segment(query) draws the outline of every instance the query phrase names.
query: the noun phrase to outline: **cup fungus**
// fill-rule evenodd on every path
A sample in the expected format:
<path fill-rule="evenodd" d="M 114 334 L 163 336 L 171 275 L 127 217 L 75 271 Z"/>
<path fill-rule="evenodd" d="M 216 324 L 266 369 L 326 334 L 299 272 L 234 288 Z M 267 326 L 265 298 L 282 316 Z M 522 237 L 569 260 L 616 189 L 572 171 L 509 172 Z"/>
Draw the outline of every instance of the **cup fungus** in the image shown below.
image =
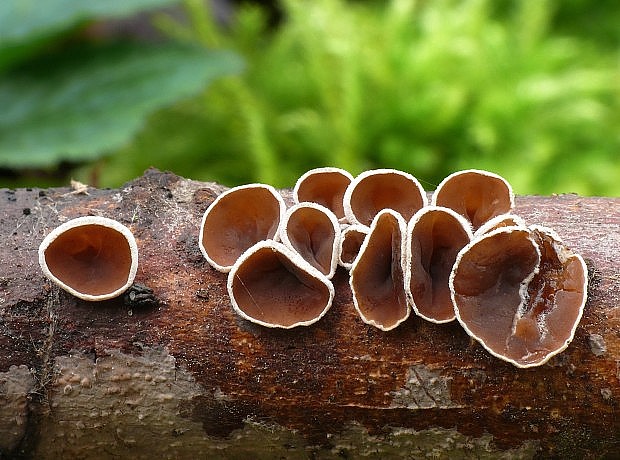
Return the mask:
<path fill-rule="evenodd" d="M 474 240 L 459 252 L 450 280 L 450 287 L 457 317 L 467 332 L 484 346 L 491 354 L 522 368 L 541 365 L 566 348 L 572 339 L 582 314 L 587 295 L 587 269 L 582 257 L 566 248 L 554 232 L 543 227 L 507 227 L 496 229 Z"/>
<path fill-rule="evenodd" d="M 399 213 L 407 221 L 420 209 L 427 205 L 426 193 L 416 178 L 409 174 L 401 171 L 390 169 L 377 169 L 364 172 L 355 178 L 346 190 L 344 198 L 344 210 L 349 223 L 369 226 L 377 214 L 384 209 L 392 209 Z"/>
<path fill-rule="evenodd" d="M 241 255 L 228 274 L 227 288 L 234 310 L 245 319 L 264 326 L 289 329 L 298 326 L 307 326 L 319 320 L 330 309 L 334 295 L 333 285 L 326 277 L 283 244 L 278 242 L 268 240 L 257 243 Z"/>
<path fill-rule="evenodd" d="M 359 224 L 350 225 L 342 230 L 339 245 L 339 264 L 346 269 L 349 270 L 360 251 L 362 245 L 369 231 L 369 227 Z"/>
<path fill-rule="evenodd" d="M 462 215 L 472 224 L 474 232 L 484 223 L 497 215 L 509 213 L 514 206 L 514 197 L 512 189 L 509 183 L 499 175 L 485 171 L 472 169 L 456 172 L 446 177 L 439 185 L 433 195 L 431 204 L 450 208 Z"/>
<path fill-rule="evenodd" d="M 324 206 L 332 211 L 340 221 L 345 218 L 343 203 L 344 194 L 347 188 L 354 178 L 350 173 L 343 169 L 331 167 L 325 167 L 323 168 L 318 168 L 308 171 L 299 178 L 295 185 L 293 192 L 294 199 L 296 203 L 307 202 L 313 202 Z"/>
<path fill-rule="evenodd" d="M 212 267 L 222 272 L 228 272 L 242 253 L 259 241 L 278 238 L 278 230 L 286 208 L 284 201 L 280 194 L 271 186 L 262 184 L 250 184 L 233 188 L 223 193 L 214 200 L 204 213 L 202 220 L 199 237 L 199 247 L 204 256 Z"/>
<path fill-rule="evenodd" d="M 496 229 L 504 227 L 509 227 L 516 226 L 525 227 L 526 225 L 524 220 L 520 217 L 516 215 L 512 214 L 503 214 L 494 217 L 486 222 L 477 229 L 474 234 L 474 237 L 477 237 Z"/>
<path fill-rule="evenodd" d="M 408 224 L 407 231 L 405 278 L 405 287 L 408 301 L 416 313 L 423 318 L 436 323 L 442 323 L 449 322 L 455 319 L 455 314 L 448 282 L 457 254 L 473 237 L 470 225 L 464 218 L 451 209 L 433 206 L 428 206 L 417 212 Z"/>
<path fill-rule="evenodd" d="M 328 278 L 332 278 L 336 271 L 338 259 L 338 246 L 340 238 L 340 227 L 335 215 L 326 207 L 312 202 L 308 202 L 295 205 L 288 209 L 283 219 L 280 234 L 281 240 L 286 246 L 295 251 L 307 262 Z"/>
<path fill-rule="evenodd" d="M 358 256 L 353 263 L 350 272 L 350 283 L 355 307 L 364 322 L 385 331 L 393 329 L 408 318 L 410 311 L 405 295 L 403 262 L 405 251 L 405 241 L 406 223 L 400 214 L 390 209 L 385 209 L 377 214 L 372 223 L 369 233 L 364 242 Z"/>
<path fill-rule="evenodd" d="M 130 230 L 115 220 L 97 216 L 86 216 L 70 220 L 56 228 L 44 239 L 39 248 L 39 262 L 44 274 L 63 289 L 77 297 L 89 301 L 99 301 L 119 296 L 131 286 L 136 274 L 138 262 L 138 251 L 136 242 Z"/>

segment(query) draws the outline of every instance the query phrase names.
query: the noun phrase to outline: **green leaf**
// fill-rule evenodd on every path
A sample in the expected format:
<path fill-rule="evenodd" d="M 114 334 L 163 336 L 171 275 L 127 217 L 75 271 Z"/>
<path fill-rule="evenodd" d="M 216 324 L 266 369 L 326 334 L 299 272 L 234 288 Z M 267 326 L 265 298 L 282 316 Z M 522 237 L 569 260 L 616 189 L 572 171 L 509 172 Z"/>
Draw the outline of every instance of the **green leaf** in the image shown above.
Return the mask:
<path fill-rule="evenodd" d="M 102 0 L 96 1 L 74 0 L 1 0 L 0 5 L 0 48 L 13 43 L 29 40 L 36 36 L 52 34 L 80 22 L 94 18 L 107 18 L 128 16 L 139 11 L 179 3 L 179 0 Z"/>
<path fill-rule="evenodd" d="M 208 52 L 199 48 L 164 45 L 156 47 L 125 47 L 105 48 L 73 53 L 63 61 L 57 58 L 52 62 L 41 62 L 35 69 L 23 70 L 0 79 L 0 166 L 15 168 L 52 166 L 62 161 L 83 161 L 95 159 L 125 144 L 140 127 L 148 114 L 154 110 L 196 93 L 215 78 L 240 71 L 243 64 L 238 56 L 228 52 Z"/>

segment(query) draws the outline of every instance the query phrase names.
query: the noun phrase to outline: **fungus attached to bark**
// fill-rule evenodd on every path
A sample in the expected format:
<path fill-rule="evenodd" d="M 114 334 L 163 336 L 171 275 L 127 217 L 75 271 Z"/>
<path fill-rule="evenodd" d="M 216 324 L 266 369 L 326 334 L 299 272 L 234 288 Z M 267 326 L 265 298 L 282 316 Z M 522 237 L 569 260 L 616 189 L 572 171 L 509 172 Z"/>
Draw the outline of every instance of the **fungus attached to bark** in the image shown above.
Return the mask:
<path fill-rule="evenodd" d="M 233 267 L 228 276 L 227 286 L 232 305 L 235 311 L 244 318 L 255 323 L 269 327 L 290 328 L 309 325 L 319 320 L 331 307 L 334 294 L 334 287 L 327 278 L 283 244 L 270 240 L 259 242 L 242 254 Z"/>
<path fill-rule="evenodd" d="M 280 234 L 281 239 L 284 244 L 298 253 L 302 258 L 328 278 L 332 278 L 337 268 L 338 256 L 338 246 L 340 238 L 340 227 L 335 215 L 324 206 L 310 202 L 306 202 L 295 205 L 288 209 L 283 219 Z"/>
<path fill-rule="evenodd" d="M 349 271 L 354 261 L 358 255 L 365 239 L 369 231 L 369 227 L 358 224 L 350 225 L 343 229 L 341 233 L 339 248 L 339 264 Z"/>
<path fill-rule="evenodd" d="M 307 202 L 313 202 L 324 206 L 332 211 L 340 221 L 345 218 L 343 202 L 344 193 L 353 179 L 353 176 L 345 170 L 339 168 L 329 167 L 323 167 L 310 170 L 301 176 L 296 183 L 293 192 L 294 199 L 296 203 Z"/>
<path fill-rule="evenodd" d="M 470 225 L 465 218 L 448 208 L 430 206 L 424 208 L 414 215 L 407 227 L 407 255 L 405 269 L 405 286 L 408 300 L 416 313 L 423 318 L 436 323 L 444 323 L 456 319 L 449 286 L 449 279 L 457 254 L 473 237 Z"/>
<path fill-rule="evenodd" d="M 582 314 L 587 295 L 587 269 L 582 257 L 566 248 L 554 232 L 546 228 L 533 226 L 529 228 L 511 227 L 499 228 L 474 240 L 459 253 L 450 280 L 450 284 L 457 317 L 467 332 L 481 343 L 490 353 L 515 365 L 523 368 L 541 365 L 566 348 L 572 339 Z"/>
<path fill-rule="evenodd" d="M 279 227 L 286 208 L 281 196 L 272 186 L 261 184 L 251 184 L 233 188 L 223 193 L 214 200 L 204 213 L 199 234 L 199 248 L 211 266 L 222 272 L 228 272 L 242 253 L 259 241 L 270 239 L 277 239 Z"/>
<path fill-rule="evenodd" d="M 509 213 L 514 206 L 514 196 L 511 186 L 505 179 L 498 175 L 490 172 L 479 170 L 464 170 L 449 175 L 440 183 L 433 195 L 432 200 L 433 205 L 448 207 L 463 215 L 472 225 L 475 231 L 484 223 L 497 215 Z"/>
<path fill-rule="evenodd" d="M 494 217 L 486 222 L 477 229 L 474 234 L 474 237 L 477 237 L 496 229 L 504 227 L 526 227 L 525 221 L 520 217 L 516 215 L 512 214 L 503 214 Z"/>
<path fill-rule="evenodd" d="M 363 244 L 359 254 L 353 263 L 350 273 L 350 283 L 355 307 L 363 321 L 385 331 L 393 329 L 408 318 L 410 311 L 405 295 L 403 261 L 404 260 L 406 223 L 400 214 L 390 209 L 386 209 L 378 213 L 371 225 L 370 231 Z"/>
<path fill-rule="evenodd" d="M 351 224 L 361 224 L 369 226 L 377 214 L 384 209 L 391 209 L 399 213 L 407 221 L 420 209 L 428 204 L 425 191 L 417 179 L 410 174 L 401 171 L 390 169 L 378 169 L 364 172 L 355 178 L 346 190 L 344 198 L 344 208 L 347 219 Z"/>
<path fill-rule="evenodd" d="M 56 228 L 44 239 L 39 248 L 39 262 L 44 274 L 63 289 L 81 299 L 91 301 L 99 301 L 119 296 L 131 286 L 136 275 L 138 260 L 138 251 L 136 242 L 130 230 L 116 220 L 95 216 L 86 216 L 70 220 Z"/>

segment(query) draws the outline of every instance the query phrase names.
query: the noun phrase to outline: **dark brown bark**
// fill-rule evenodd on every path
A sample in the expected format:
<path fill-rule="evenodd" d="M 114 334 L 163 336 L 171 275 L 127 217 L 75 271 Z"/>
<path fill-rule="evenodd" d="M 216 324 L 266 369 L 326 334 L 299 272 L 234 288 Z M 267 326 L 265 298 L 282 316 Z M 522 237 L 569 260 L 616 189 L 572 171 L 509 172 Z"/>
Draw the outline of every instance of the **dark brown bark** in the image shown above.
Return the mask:
<path fill-rule="evenodd" d="M 368 456 L 378 458 L 435 454 L 441 457 L 567 457 L 614 458 L 620 454 L 620 199 L 573 196 L 517 197 L 517 212 L 529 222 L 553 227 L 569 247 L 584 256 L 590 271 L 589 299 L 575 337 L 568 349 L 541 367 L 522 370 L 493 357 L 468 337 L 458 324 L 436 325 L 413 317 L 388 334 L 361 322 L 353 307 L 347 274 L 341 268 L 335 277 L 336 297 L 330 312 L 314 326 L 285 331 L 262 328 L 236 317 L 226 294 L 226 276 L 210 268 L 198 250 L 197 237 L 202 212 L 224 187 L 182 179 L 172 174 L 151 171 L 119 190 L 88 190 L 88 196 L 65 189 L 0 191 L 0 436 L 0 458 L 111 458 L 115 456 L 177 458 L 319 458 Z M 38 267 L 37 248 L 46 233 L 66 219 L 93 213 L 114 218 L 129 226 L 138 240 L 140 262 L 136 282 L 153 289 L 157 303 L 132 304 L 123 298 L 97 303 L 82 302 L 47 282 Z"/>

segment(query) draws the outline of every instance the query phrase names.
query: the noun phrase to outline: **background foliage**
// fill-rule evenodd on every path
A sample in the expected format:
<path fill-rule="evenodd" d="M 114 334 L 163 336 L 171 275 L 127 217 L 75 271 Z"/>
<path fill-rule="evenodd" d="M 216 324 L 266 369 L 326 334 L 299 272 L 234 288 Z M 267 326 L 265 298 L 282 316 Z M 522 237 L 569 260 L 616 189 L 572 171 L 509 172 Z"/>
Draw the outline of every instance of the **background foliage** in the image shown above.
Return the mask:
<path fill-rule="evenodd" d="M 484 168 L 503 174 L 520 194 L 531 193 L 578 192 L 584 194 L 620 195 L 620 3 L 608 0 L 436 0 L 347 1 L 341 0 L 282 0 L 282 20 L 273 28 L 263 7 L 245 4 L 227 21 L 218 20 L 203 0 L 182 1 L 183 15 L 159 11 L 153 21 L 168 40 L 188 51 L 185 71 L 180 63 L 159 63 L 160 77 L 171 76 L 167 84 L 152 82 L 154 104 L 142 104 L 117 90 L 125 85 L 111 77 L 110 84 L 96 90 L 102 99 L 125 107 L 118 113 L 124 121 L 130 108 L 144 106 L 127 132 L 115 137 L 113 131 L 129 125 L 122 121 L 113 124 L 114 115 L 102 115 L 91 132 L 95 136 L 99 125 L 111 125 L 104 136 L 114 142 L 83 142 L 83 149 L 66 147 L 51 149 L 47 136 L 32 138 L 28 133 L 41 131 L 41 119 L 54 118 L 38 96 L 32 98 L 28 123 L 10 113 L 24 111 L 21 103 L 12 106 L 16 71 L 6 73 L 0 83 L 0 108 L 9 101 L 9 117 L 0 110 L 0 165 L 26 167 L 28 162 L 6 163 L 12 152 L 21 152 L 20 161 L 34 151 L 48 167 L 63 159 L 90 160 L 71 173 L 86 182 L 96 179 L 99 186 L 119 186 L 151 165 L 197 179 L 218 181 L 230 185 L 257 181 L 290 187 L 299 175 L 311 167 L 334 164 L 355 173 L 374 167 L 394 167 L 414 173 L 430 190 L 449 172 L 466 168 Z M 140 53 L 124 62 L 140 68 L 149 55 Z M 140 86 L 151 71 L 131 74 L 128 79 Z M 80 81 L 85 74 L 66 66 L 63 74 Z M 237 72 L 241 67 L 230 51 L 243 57 L 246 70 L 233 76 L 216 77 Z M 63 109 L 73 114 L 72 121 L 81 115 L 70 98 Z M 177 84 L 174 68 L 181 80 L 200 73 L 192 84 Z M 63 86 L 50 81 L 48 97 L 53 98 Z M 56 123 L 49 135 L 62 133 L 66 123 Z M 195 61 L 209 62 L 209 70 L 197 71 Z M 191 57 L 192 52 L 206 53 L 202 60 Z"/>

